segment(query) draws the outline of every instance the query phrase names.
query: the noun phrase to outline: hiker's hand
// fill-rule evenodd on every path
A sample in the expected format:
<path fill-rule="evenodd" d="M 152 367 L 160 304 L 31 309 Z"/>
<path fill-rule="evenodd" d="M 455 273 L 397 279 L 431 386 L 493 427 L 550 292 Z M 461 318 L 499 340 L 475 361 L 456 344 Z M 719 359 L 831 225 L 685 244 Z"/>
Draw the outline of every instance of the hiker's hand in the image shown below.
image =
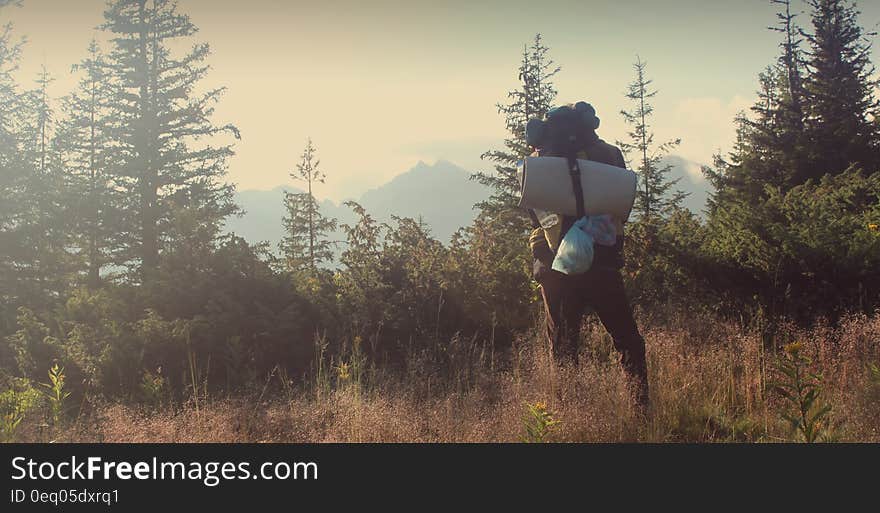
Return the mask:
<path fill-rule="evenodd" d="M 551 266 L 546 264 L 539 259 L 535 259 L 533 265 L 533 277 L 538 283 L 542 283 L 547 276 L 552 272 Z"/>
<path fill-rule="evenodd" d="M 556 288 L 560 282 L 561 279 L 565 277 L 565 274 L 552 269 L 552 260 L 543 263 L 541 260 L 535 260 L 533 267 L 533 278 L 544 288 Z"/>

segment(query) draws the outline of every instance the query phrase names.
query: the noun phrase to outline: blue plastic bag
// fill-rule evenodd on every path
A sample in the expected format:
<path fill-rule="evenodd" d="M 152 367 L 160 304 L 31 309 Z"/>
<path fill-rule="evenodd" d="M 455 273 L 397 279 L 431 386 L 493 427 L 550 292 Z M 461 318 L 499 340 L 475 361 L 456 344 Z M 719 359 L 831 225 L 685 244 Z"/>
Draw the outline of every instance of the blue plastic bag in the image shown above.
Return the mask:
<path fill-rule="evenodd" d="M 562 239 L 551 267 L 555 270 L 568 275 L 582 274 L 590 269 L 594 256 L 594 243 L 606 246 L 612 246 L 616 243 L 617 231 L 609 215 L 599 215 L 595 216 L 585 216 L 575 222 Z"/>
<path fill-rule="evenodd" d="M 575 222 L 565 235 L 560 243 L 551 267 L 552 269 L 567 275 L 581 274 L 589 270 L 592 264 L 594 253 L 593 248 L 594 238 L 583 229 L 589 222 L 589 217 L 585 216 Z"/>

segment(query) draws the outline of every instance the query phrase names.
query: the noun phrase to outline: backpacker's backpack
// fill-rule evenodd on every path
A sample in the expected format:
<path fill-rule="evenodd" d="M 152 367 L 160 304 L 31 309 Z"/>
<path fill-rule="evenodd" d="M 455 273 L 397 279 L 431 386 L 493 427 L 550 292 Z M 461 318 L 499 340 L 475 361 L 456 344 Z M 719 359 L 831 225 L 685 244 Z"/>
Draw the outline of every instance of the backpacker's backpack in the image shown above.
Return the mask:
<path fill-rule="evenodd" d="M 573 106 L 567 105 L 554 108 L 546 113 L 544 120 L 535 118 L 528 121 L 526 128 L 526 140 L 528 144 L 540 150 L 542 156 L 573 157 L 579 151 L 596 141 L 598 137 L 595 132 L 599 125 L 600 121 L 591 105 L 582 101 Z"/>
<path fill-rule="evenodd" d="M 536 118 L 529 120 L 526 126 L 526 143 L 539 149 L 541 156 L 563 157 L 568 159 L 573 188 L 577 206 L 577 220 L 584 216 L 583 198 L 580 177 L 580 170 L 577 161 L 577 153 L 599 139 L 594 130 L 598 128 L 600 121 L 591 105 L 582 101 L 572 105 L 565 105 L 550 109 L 542 120 Z M 533 210 L 528 211 L 533 227 L 537 228 L 542 225 L 538 215 Z"/>

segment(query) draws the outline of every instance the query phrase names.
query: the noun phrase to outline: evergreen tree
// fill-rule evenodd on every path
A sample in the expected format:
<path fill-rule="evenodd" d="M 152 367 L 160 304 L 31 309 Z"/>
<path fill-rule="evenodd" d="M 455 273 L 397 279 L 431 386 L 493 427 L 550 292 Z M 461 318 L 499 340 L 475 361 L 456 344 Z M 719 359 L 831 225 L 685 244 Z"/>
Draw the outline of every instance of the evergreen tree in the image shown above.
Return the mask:
<path fill-rule="evenodd" d="M 783 41 L 779 45 L 782 50 L 777 62 L 777 66 L 784 84 L 780 101 L 782 109 L 781 124 L 785 132 L 798 134 L 802 133 L 804 124 L 803 113 L 805 98 L 803 71 L 804 65 L 801 47 L 803 40 L 800 34 L 800 30 L 795 21 L 796 15 L 791 12 L 791 0 L 770 0 L 774 4 L 780 6 L 780 10 L 776 15 L 778 22 L 776 26 L 769 29 L 784 35 Z"/>
<path fill-rule="evenodd" d="M 23 240 L 22 227 L 26 207 L 24 199 L 30 172 L 24 155 L 20 129 L 23 122 L 25 99 L 13 75 L 18 65 L 23 42 L 14 38 L 11 24 L 5 24 L 0 29 L 0 317 L 0 333 L 9 332 L 4 325 L 8 325 L 21 295 L 21 266 L 32 256 Z M 11 2 L 0 0 L 0 10 Z"/>
<path fill-rule="evenodd" d="M 443 268 L 447 251 L 443 244 L 431 236 L 429 228 L 421 218 L 417 220 L 393 216 L 394 225 L 388 227 L 383 253 L 383 262 L 388 268 L 387 277 L 392 292 L 390 300 L 395 310 L 407 314 L 391 319 L 391 327 L 396 339 L 402 339 L 415 334 L 430 344 L 440 342 L 439 334 L 443 331 L 441 320 L 446 305 L 443 283 Z"/>
<path fill-rule="evenodd" d="M 880 82 L 872 78 L 875 71 L 870 59 L 870 45 L 864 40 L 868 36 L 858 24 L 858 12 L 853 3 L 846 0 L 810 0 L 813 32 L 805 35 L 810 47 L 807 57 L 809 75 L 805 85 L 808 99 L 807 119 L 813 164 L 806 178 L 818 178 L 826 173 L 837 174 L 854 164 L 869 172 L 876 172 L 880 163 L 878 156 L 878 126 L 869 119 L 880 114 L 880 104 L 872 91 Z"/>
<path fill-rule="evenodd" d="M 776 174 L 778 184 L 787 189 L 803 182 L 807 176 L 810 163 L 808 158 L 810 146 L 806 138 L 805 125 L 805 115 L 806 93 L 804 86 L 804 75 L 805 65 L 801 45 L 803 41 L 800 29 L 795 21 L 796 15 L 792 13 L 790 0 L 771 0 L 772 3 L 780 6 L 776 16 L 778 21 L 777 26 L 770 29 L 783 35 L 783 39 L 779 46 L 781 50 L 775 69 L 771 72 L 775 79 L 778 98 L 773 111 L 766 113 L 774 119 L 771 143 L 780 169 Z"/>
<path fill-rule="evenodd" d="M 819 311 L 835 317 L 841 304 L 851 308 L 855 296 L 862 308 L 873 308 L 866 291 L 874 291 L 876 277 L 864 267 L 864 257 L 870 250 L 860 244 L 875 242 L 865 233 L 876 213 L 875 179 L 847 169 L 852 163 L 870 173 L 876 171 L 877 126 L 869 120 L 879 110 L 871 91 L 875 85 L 864 35 L 856 20 L 858 14 L 848 1 L 813 0 L 812 34 L 796 28 L 788 2 L 782 1 L 777 30 L 784 35 L 780 59 L 760 77 L 759 100 L 752 109 L 753 119 L 739 119 L 737 143 L 729 163 L 719 159 L 719 171 L 708 174 L 716 187 L 702 249 L 717 269 L 711 281 L 721 297 L 740 303 L 740 311 L 759 308 L 765 319 L 790 316 L 806 322 Z M 809 43 L 809 50 L 801 57 L 799 34 Z"/>
<path fill-rule="evenodd" d="M 675 189 L 679 179 L 670 179 L 671 165 L 662 163 L 662 159 L 681 142 L 678 138 L 659 144 L 655 143 L 652 121 L 654 112 L 652 101 L 658 92 L 651 88 L 652 82 L 646 74 L 647 63 L 638 58 L 633 66 L 635 77 L 628 87 L 625 95 L 632 105 L 630 109 L 621 111 L 624 120 L 630 127 L 628 132 L 629 140 L 617 143 L 626 157 L 632 161 L 630 167 L 639 173 L 639 181 L 634 207 L 635 219 L 628 227 L 625 262 L 625 274 L 632 298 L 643 304 L 664 304 L 674 292 L 681 292 L 687 280 L 682 279 L 688 259 L 676 237 L 683 225 L 692 228 L 696 223 L 689 211 L 681 210 L 681 203 L 687 194 Z M 695 229 L 691 236 L 696 237 Z"/>
<path fill-rule="evenodd" d="M 33 109 L 36 119 L 33 148 L 36 154 L 35 168 L 42 174 L 47 174 L 47 161 L 49 157 L 49 144 L 51 137 L 52 124 L 54 121 L 54 113 L 49 96 L 48 87 L 54 80 L 49 74 L 45 66 L 42 66 L 36 80 L 37 88 L 32 94 L 34 104 Z"/>
<path fill-rule="evenodd" d="M 725 201 L 743 201 L 754 206 L 767 199 L 767 187 L 787 190 L 805 180 L 812 166 L 809 155 L 810 148 L 805 127 L 805 112 L 806 96 L 801 31 L 795 21 L 796 15 L 792 13 L 789 0 L 770 0 L 781 7 L 776 16 L 778 23 L 769 29 L 784 36 L 779 45 L 781 51 L 776 63 L 766 68 L 759 76 L 758 101 L 751 107 L 752 117 L 741 114 L 737 116 L 737 142 L 728 160 L 718 159 L 719 174 L 707 170 L 711 180 L 716 187 L 716 196 L 711 205 Z"/>
<path fill-rule="evenodd" d="M 626 96 L 633 104 L 632 110 L 622 110 L 621 114 L 632 129 L 628 132 L 630 142 L 617 142 L 625 156 L 634 156 L 638 163 L 636 170 L 640 173 L 641 181 L 634 208 L 639 217 L 650 224 L 657 221 L 679 207 L 686 194 L 672 189 L 680 179 L 669 180 L 668 174 L 671 170 L 671 165 L 661 165 L 661 159 L 680 143 L 680 138 L 655 145 L 650 119 L 653 114 L 652 99 L 658 92 L 650 89 L 653 80 L 648 79 L 645 72 L 647 63 L 638 58 L 633 67 L 636 75 L 634 81 L 629 85 Z"/>
<path fill-rule="evenodd" d="M 21 262 L 20 271 L 22 280 L 31 282 L 34 301 L 38 297 L 46 299 L 57 296 L 67 287 L 69 265 L 66 253 L 66 224 L 62 210 L 62 177 L 52 143 L 55 126 L 55 114 L 48 88 L 54 80 L 43 66 L 35 81 L 36 88 L 24 92 L 18 105 L 20 123 L 18 127 L 25 175 L 24 186 L 21 192 L 20 214 L 18 228 L 22 243 L 28 252 L 27 259 Z"/>
<path fill-rule="evenodd" d="M 64 114 L 55 139 L 55 145 L 61 159 L 64 172 L 64 209 L 70 228 L 71 243 L 78 253 L 81 268 L 85 269 L 87 285 L 94 290 L 101 284 L 101 268 L 112 261 L 119 244 L 117 233 L 119 229 L 115 222 L 119 217 L 117 210 L 119 200 L 110 177 L 113 155 L 110 139 L 113 123 L 108 111 L 110 96 L 106 63 L 96 41 L 92 40 L 88 48 L 88 56 L 73 70 L 82 72 L 77 89 L 64 100 L 62 109 Z"/>
<path fill-rule="evenodd" d="M 307 184 L 307 191 L 299 193 L 285 192 L 284 200 L 288 215 L 283 219 L 286 235 L 282 241 L 280 248 L 286 259 L 288 268 L 292 270 L 317 269 L 318 265 L 332 260 L 334 242 L 327 240 L 327 235 L 336 229 L 336 220 L 328 218 L 321 214 L 319 205 L 313 193 L 315 184 L 325 182 L 326 175 L 319 167 L 320 162 L 315 156 L 315 147 L 309 137 L 306 147 L 296 168 L 290 175 L 295 180 L 302 180 Z"/>
<path fill-rule="evenodd" d="M 525 140 L 525 126 L 530 118 L 542 118 L 551 107 L 556 98 L 557 91 L 551 79 L 562 69 L 555 66 L 548 54 L 549 48 L 544 44 L 541 34 L 536 34 L 533 43 L 523 48 L 522 59 L 518 72 L 519 87 L 507 93 L 508 104 L 497 104 L 497 109 L 505 117 L 505 125 L 510 135 L 504 142 L 504 149 L 488 151 L 481 155 L 481 158 L 495 163 L 495 174 L 479 172 L 471 177 L 494 190 L 491 198 L 478 206 L 482 211 L 491 214 L 515 208 L 520 187 L 517 175 L 517 163 L 532 152 Z"/>
<path fill-rule="evenodd" d="M 392 317 L 392 313 L 388 311 L 388 299 L 392 292 L 383 278 L 382 251 L 382 243 L 383 225 L 379 223 L 360 205 L 353 201 L 348 201 L 343 204 L 352 209 L 357 217 L 357 222 L 351 225 L 343 224 L 342 228 L 346 235 L 346 248 L 340 255 L 342 270 L 336 273 L 335 280 L 340 300 L 340 311 L 345 312 L 344 325 L 352 339 L 359 337 L 366 338 L 372 344 L 376 344 L 384 326 Z"/>
<path fill-rule="evenodd" d="M 758 77 L 759 85 L 756 102 L 750 109 L 754 116 L 750 117 L 741 112 L 734 121 L 737 127 L 737 141 L 728 159 L 718 158 L 717 166 L 722 172 L 712 177 L 712 181 L 716 184 L 716 194 L 720 201 L 742 201 L 753 204 L 766 200 L 766 187 L 783 188 L 790 182 L 792 173 L 790 168 L 784 166 L 783 154 L 790 149 L 780 144 L 782 133 L 777 122 L 781 103 L 781 95 L 778 69 L 769 65 Z"/>
<path fill-rule="evenodd" d="M 517 207 L 520 185 L 517 169 L 518 163 L 534 151 L 525 140 L 525 126 L 531 118 L 543 118 L 556 100 L 557 92 L 552 78 L 562 69 L 555 65 L 540 33 L 536 34 L 531 45 L 524 46 L 518 72 L 518 87 L 507 93 L 508 102 L 495 105 L 503 116 L 509 136 L 504 140 L 504 149 L 487 151 L 480 157 L 495 163 L 495 173 L 476 173 L 472 178 L 489 187 L 493 193 L 487 200 L 477 204 L 480 214 L 472 226 L 459 232 L 451 245 L 449 279 L 460 284 L 465 293 L 457 300 L 480 325 L 488 328 L 488 335 L 494 339 L 496 331 L 509 333 L 520 327 L 528 315 L 530 304 L 528 300 L 534 293 L 532 275 L 532 258 L 528 248 L 526 231 L 529 226 L 525 212 Z"/>
<path fill-rule="evenodd" d="M 122 232 L 129 237 L 126 257 L 130 264 L 139 267 L 142 279 L 148 280 L 158 266 L 162 248 L 171 249 L 179 242 L 210 246 L 217 239 L 224 218 L 238 211 L 232 201 L 233 186 L 222 182 L 226 172 L 226 160 L 233 152 L 230 144 L 211 145 L 201 142 L 210 137 L 229 131 L 238 139 L 238 130 L 232 125 L 217 126 L 211 120 L 214 108 L 224 89 L 216 88 L 201 94 L 195 90 L 210 69 L 205 63 L 210 47 L 201 42 L 181 56 L 174 55 L 170 49 L 194 35 L 197 29 L 188 16 L 179 12 L 176 3 L 168 0 L 114 0 L 107 7 L 102 28 L 112 34 L 112 49 L 107 58 L 106 70 L 111 88 L 110 109 L 118 124 L 113 131 L 114 150 L 122 158 L 113 168 L 114 182 L 127 200 L 122 218 L 127 227 Z M 181 216 L 199 221 L 194 223 L 174 218 Z"/>

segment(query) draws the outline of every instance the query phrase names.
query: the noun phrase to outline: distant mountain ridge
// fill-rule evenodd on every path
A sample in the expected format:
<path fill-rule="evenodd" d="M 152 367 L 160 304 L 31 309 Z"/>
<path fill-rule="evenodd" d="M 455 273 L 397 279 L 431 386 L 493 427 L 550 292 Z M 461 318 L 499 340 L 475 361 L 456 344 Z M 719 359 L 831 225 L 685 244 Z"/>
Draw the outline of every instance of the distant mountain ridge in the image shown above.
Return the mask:
<path fill-rule="evenodd" d="M 359 202 L 366 210 L 382 220 L 390 221 L 392 215 L 417 219 L 421 217 L 430 227 L 434 237 L 446 243 L 457 229 L 471 224 L 476 214 L 472 206 L 490 196 L 490 190 L 481 184 L 470 179 L 471 173 L 448 161 L 440 160 L 433 165 L 429 165 L 421 161 L 407 172 L 397 176 L 383 186 L 369 190 L 362 195 Z"/>
<path fill-rule="evenodd" d="M 451 237 L 459 228 L 470 225 L 476 215 L 473 205 L 487 198 L 491 194 L 488 188 L 470 179 L 471 173 L 446 160 L 439 160 L 433 164 L 419 162 L 412 168 L 378 187 L 365 191 L 357 200 L 377 221 L 390 223 L 393 215 L 423 220 L 429 227 L 433 236 L 444 243 L 448 243 Z M 245 190 L 236 192 L 235 201 L 245 212 L 244 217 L 228 219 L 226 231 L 236 233 L 252 243 L 268 241 L 274 251 L 283 237 L 282 219 L 285 215 L 283 201 L 284 191 L 297 192 L 301 190 L 291 186 L 279 186 L 269 190 Z M 689 194 L 683 205 L 701 216 L 708 196 L 709 186 L 703 177 L 695 176 L 700 167 L 697 163 L 672 155 L 661 162 L 672 166 L 670 179 L 680 178 L 677 188 Z M 356 220 L 351 208 L 325 199 L 321 204 L 321 210 L 324 215 L 337 219 L 340 224 L 352 224 Z M 334 240 L 344 240 L 341 228 L 330 237 Z"/>
<path fill-rule="evenodd" d="M 392 215 L 400 217 L 421 218 L 429 227 L 433 236 L 445 244 L 459 228 L 470 225 L 476 214 L 473 205 L 488 197 L 490 193 L 486 187 L 470 179 L 471 173 L 448 161 L 439 160 L 432 165 L 420 161 L 412 168 L 379 187 L 368 190 L 355 200 L 365 208 L 367 212 L 380 222 L 392 222 Z M 245 190 L 236 192 L 235 201 L 245 212 L 244 217 L 228 219 L 225 231 L 236 233 L 252 243 L 268 241 L 274 250 L 283 237 L 282 219 L 286 215 L 283 203 L 284 192 L 303 192 L 298 188 L 290 186 L 279 186 L 269 190 Z M 340 224 L 350 224 L 356 221 L 352 210 L 341 203 L 325 200 L 320 203 L 323 215 L 337 219 Z M 341 229 L 331 237 L 336 240 L 342 240 L 343 234 Z"/>

